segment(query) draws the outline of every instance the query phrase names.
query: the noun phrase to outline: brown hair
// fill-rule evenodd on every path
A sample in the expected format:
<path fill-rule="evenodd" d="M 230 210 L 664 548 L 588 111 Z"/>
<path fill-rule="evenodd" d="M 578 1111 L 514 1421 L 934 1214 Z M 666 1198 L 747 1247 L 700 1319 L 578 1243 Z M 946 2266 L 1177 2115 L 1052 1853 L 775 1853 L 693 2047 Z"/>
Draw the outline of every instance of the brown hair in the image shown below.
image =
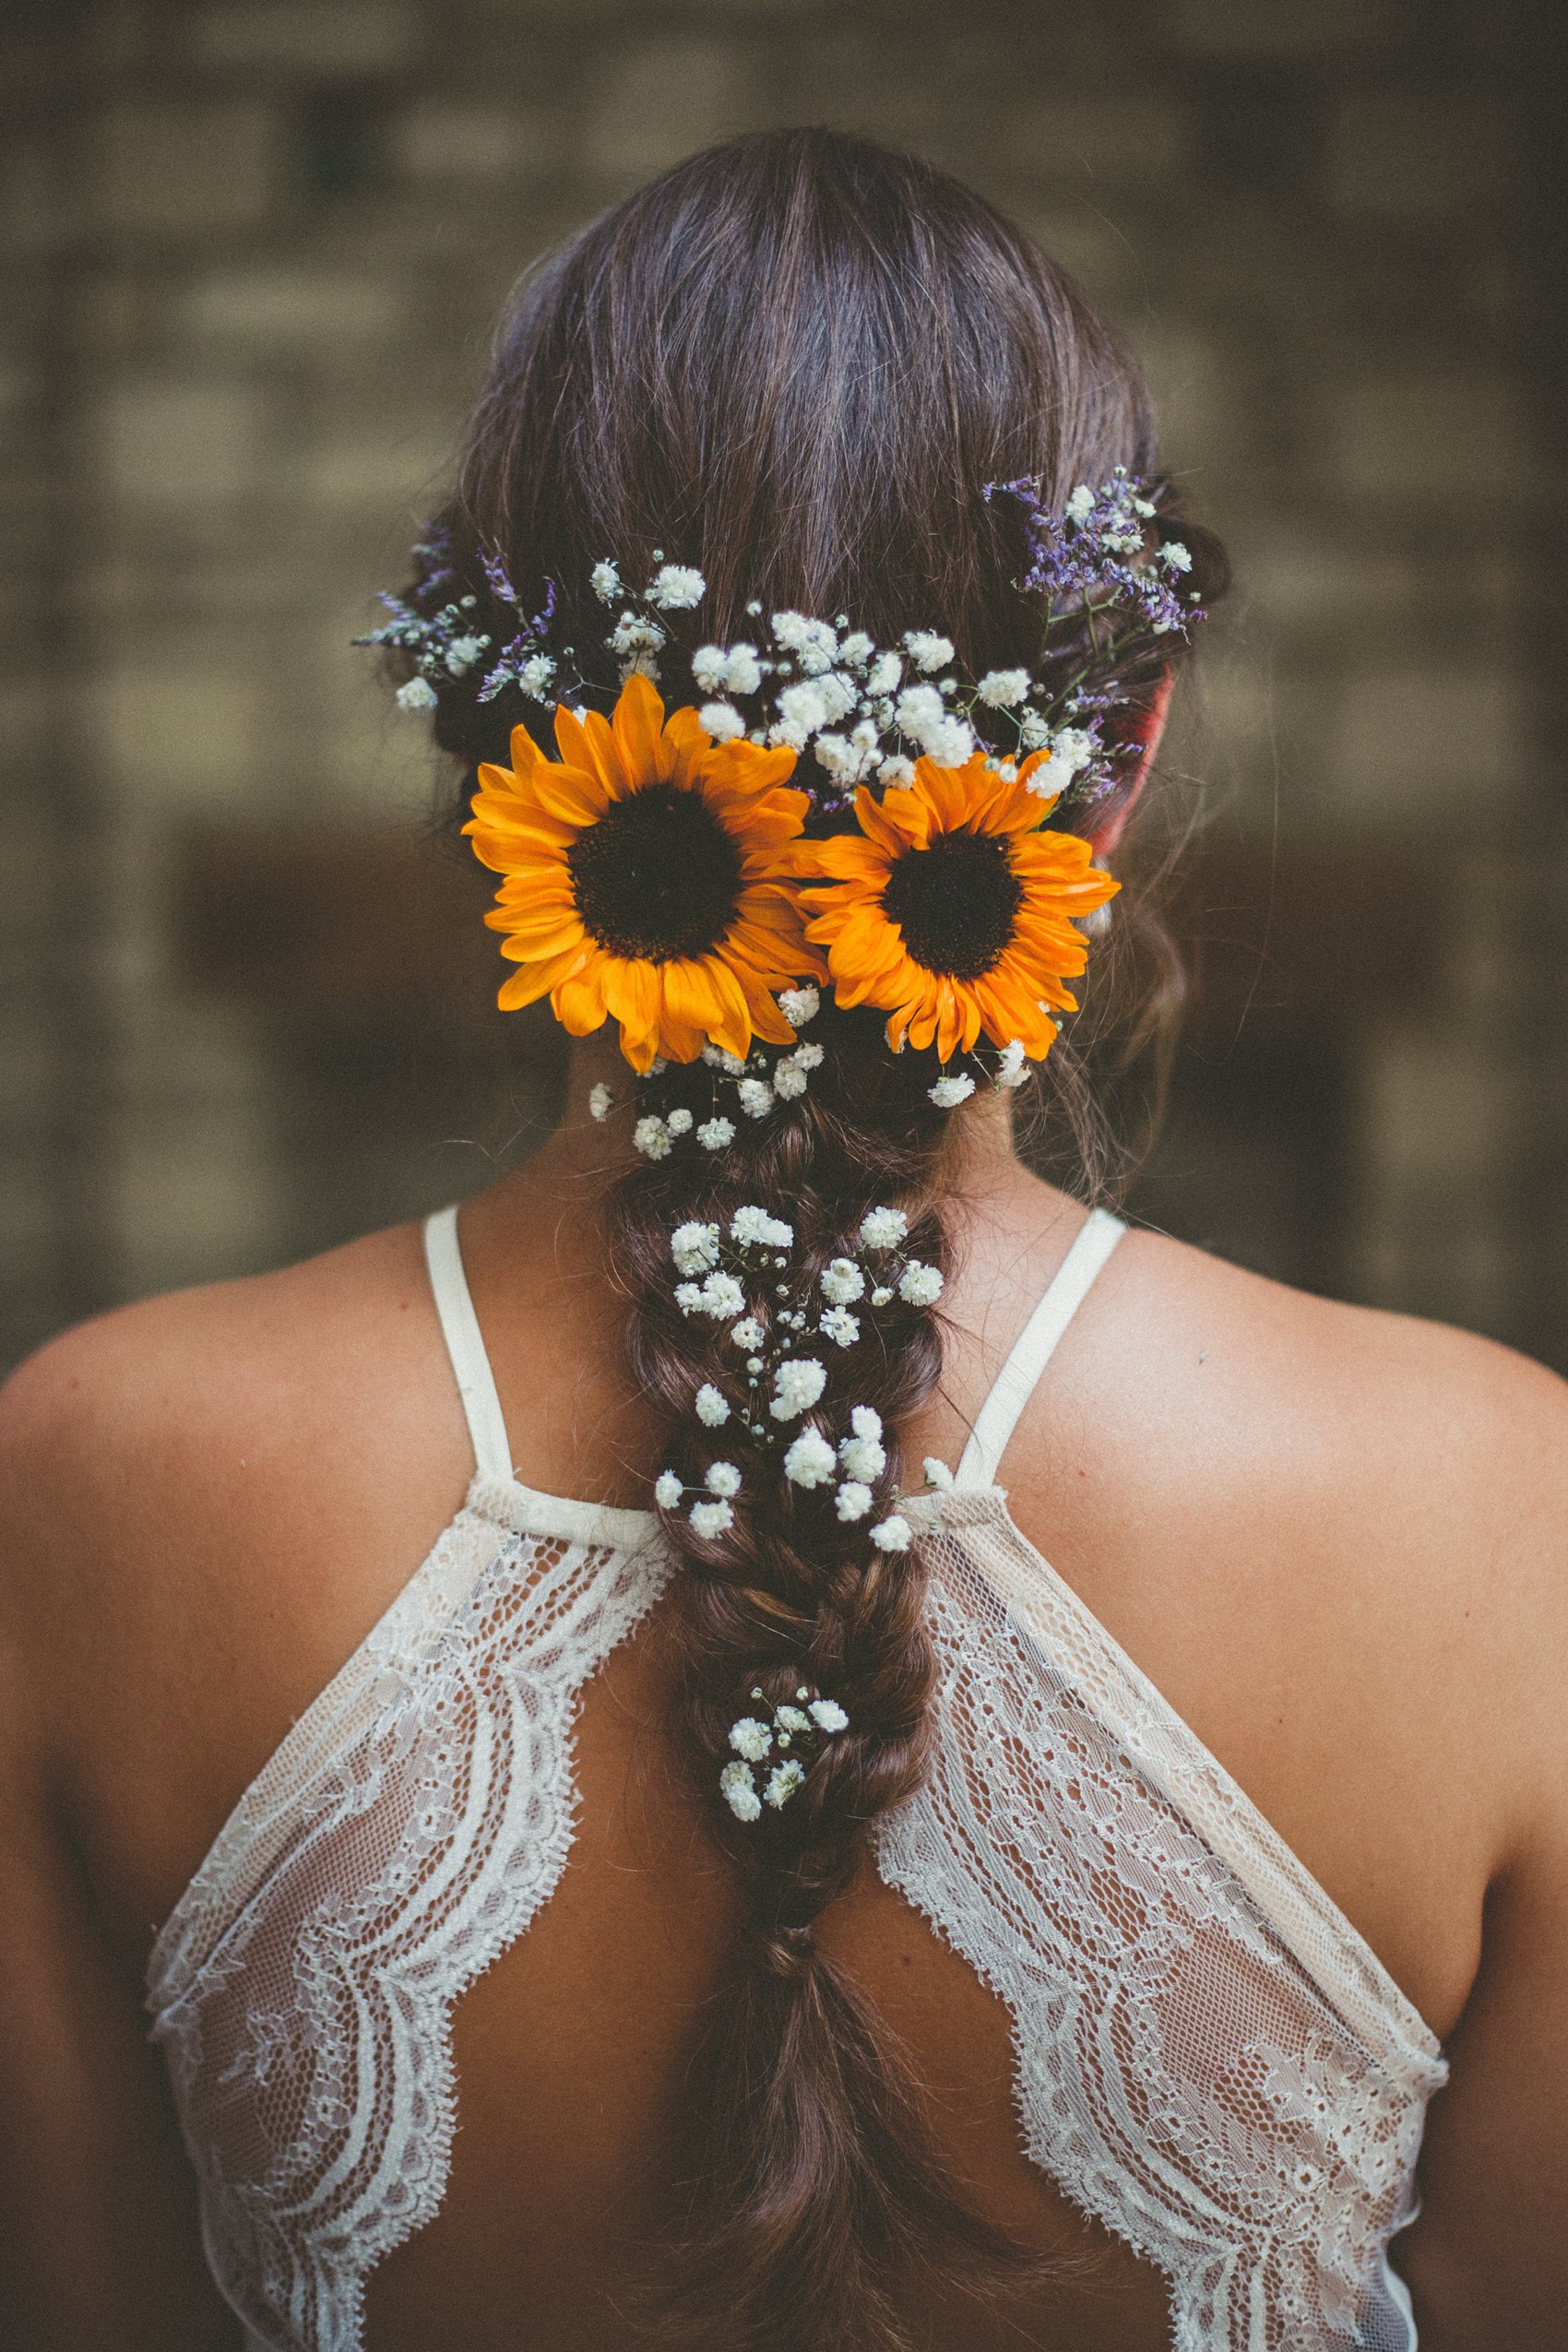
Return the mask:
<path fill-rule="evenodd" d="M 690 159 L 589 224 L 523 285 L 503 329 L 456 495 L 441 519 L 460 584 L 485 602 L 482 557 L 499 553 L 520 591 L 557 583 L 556 627 L 588 679 L 605 624 L 588 576 L 601 556 L 645 578 L 657 551 L 706 575 L 703 634 L 724 644 L 746 634 L 747 601 L 851 619 L 885 646 L 913 627 L 941 627 L 972 674 L 1039 657 L 1039 617 L 1012 584 L 1021 568 L 1016 526 L 987 483 L 1038 476 L 1048 507 L 1120 466 L 1154 477 L 1154 428 L 1137 374 L 1063 274 L 985 201 L 917 160 L 826 131 L 802 130 L 743 139 Z M 640 1163 L 617 1184 L 607 1208 L 612 1263 L 628 1297 L 627 1346 L 637 1384 L 663 1410 L 669 1464 L 694 1487 L 719 1452 L 743 1468 L 744 1500 L 730 1534 L 710 1542 L 668 1514 L 685 1616 L 684 1738 L 714 1801 L 716 1830 L 747 1880 L 750 1919 L 692 2106 L 707 2136 L 691 2196 L 683 2310 L 722 2314 L 727 2344 L 831 2352 L 900 2343 L 895 2283 L 922 2263 L 985 2284 L 1022 2260 L 971 2207 L 939 2156 L 908 2062 L 862 1994 L 812 1941 L 812 1925 L 855 1875 L 880 1817 L 918 1788 L 925 1764 L 933 1666 L 919 1550 L 887 1553 L 781 1473 L 778 1455 L 731 1424 L 719 1437 L 692 1410 L 719 1341 L 671 1301 L 671 1229 L 687 1218 L 725 1222 L 743 1202 L 785 1214 L 796 1232 L 795 1269 L 814 1279 L 877 1203 L 902 1202 L 917 1255 L 943 1267 L 944 1115 L 930 1104 L 931 1057 L 885 1051 L 880 1019 L 826 1006 L 810 1034 L 828 1050 L 810 1089 L 718 1152 Z M 805 1424 L 837 1438 L 853 1403 L 874 1407 L 887 1431 L 874 1516 L 895 1505 L 900 1426 L 940 1377 L 941 1340 L 931 1316 L 895 1302 L 873 1332 L 829 1355 L 827 1390 Z M 849 1715 L 789 1805 L 742 1829 L 719 1806 L 717 1773 L 735 1717 L 802 1684 L 837 1698 Z M 436 738 L 468 766 L 505 754 L 509 726 L 541 719 L 514 689 L 487 705 L 457 684 L 441 688 Z M 658 1106 L 710 1112 L 709 1073 L 699 1063 L 659 1078 Z M 1220 561 L 1207 536 L 1184 529 L 1211 591 Z M 506 614 L 492 603 L 475 624 L 507 633 Z M 1122 681 L 1147 691 L 1158 669 Z"/>

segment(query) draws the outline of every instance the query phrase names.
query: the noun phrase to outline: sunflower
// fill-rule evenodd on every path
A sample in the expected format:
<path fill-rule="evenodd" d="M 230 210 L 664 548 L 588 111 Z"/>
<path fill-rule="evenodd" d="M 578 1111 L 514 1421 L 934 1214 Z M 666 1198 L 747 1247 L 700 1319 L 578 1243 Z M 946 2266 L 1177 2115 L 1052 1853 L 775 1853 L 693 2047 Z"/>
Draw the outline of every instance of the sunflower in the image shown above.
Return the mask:
<path fill-rule="evenodd" d="M 838 1004 L 870 1004 L 889 1013 L 886 1033 L 890 1048 L 936 1046 L 943 1061 L 973 1048 L 982 1029 L 999 1048 L 1017 1039 L 1033 1061 L 1045 1055 L 1057 1032 L 1048 1008 L 1076 1009 L 1062 980 L 1085 969 L 1087 946 L 1074 922 L 1108 900 L 1120 885 L 1094 866 L 1087 840 L 1042 826 L 1054 804 L 1027 789 L 1034 759 L 1007 782 L 977 754 L 956 770 L 921 758 L 911 785 L 887 789 L 880 802 L 862 785 L 855 797 L 860 832 L 798 843 L 788 854 L 790 870 L 804 881 L 821 877 L 830 885 L 802 889 L 809 936 L 825 948 Z"/>
<path fill-rule="evenodd" d="M 521 726 L 511 736 L 512 768 L 482 765 L 468 832 L 481 861 L 505 876 L 486 923 L 505 934 L 501 953 L 522 967 L 500 989 L 499 1006 L 514 1010 L 548 993 L 557 1018 L 576 1037 L 617 1018 L 625 1058 L 643 1073 L 657 1055 L 689 1063 L 707 1041 L 744 1057 L 754 1036 L 788 1045 L 795 1036 L 774 997 L 806 975 L 826 977 L 820 955 L 807 944 L 792 891 L 778 879 L 780 851 L 799 836 L 810 802 L 805 792 L 782 788 L 796 755 L 740 741 L 714 743 L 689 707 L 670 716 L 647 678 L 634 674 L 624 686 L 612 719 L 558 708 L 554 725 L 560 762 L 549 761 Z"/>

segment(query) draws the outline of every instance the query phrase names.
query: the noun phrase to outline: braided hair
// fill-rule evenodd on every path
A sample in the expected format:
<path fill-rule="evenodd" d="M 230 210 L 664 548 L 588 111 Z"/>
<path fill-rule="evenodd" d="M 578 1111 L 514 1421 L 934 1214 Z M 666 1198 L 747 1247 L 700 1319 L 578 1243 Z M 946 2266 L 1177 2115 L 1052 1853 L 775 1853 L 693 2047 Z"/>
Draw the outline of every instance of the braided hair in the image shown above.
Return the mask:
<path fill-rule="evenodd" d="M 940 1381 L 941 1331 L 921 1298 L 889 1286 L 878 1317 L 851 1318 L 793 1425 L 834 1459 L 851 1443 L 857 1495 L 788 1474 L 776 1431 L 740 1408 L 710 1420 L 695 1401 L 735 1384 L 732 1342 L 673 1298 L 670 1236 L 683 1225 L 726 1233 L 744 1208 L 790 1227 L 789 1278 L 752 1307 L 762 1336 L 860 1241 L 868 1214 L 896 1203 L 930 1284 L 947 1268 L 955 1123 L 933 1101 L 934 1050 L 887 1052 L 880 1016 L 824 1002 L 811 1029 L 821 1054 L 809 1090 L 780 1088 L 766 1120 L 740 1119 L 718 1146 L 640 1158 L 606 1197 L 606 1252 L 625 1298 L 629 1368 L 661 1425 L 669 1494 L 742 1491 L 732 1513 L 663 1509 L 684 1634 L 679 1733 L 745 1892 L 744 1928 L 691 2099 L 705 2139 L 683 2238 L 678 2325 L 707 2317 L 743 2352 L 899 2346 L 899 2283 L 922 2265 L 982 2287 L 1023 2275 L 1026 2258 L 972 2208 L 940 2156 L 909 2062 L 865 1996 L 814 1940 L 815 1922 L 853 1881 L 880 1820 L 917 1789 L 927 1764 L 934 1666 L 920 1544 L 879 1543 L 906 1482 L 898 1433 Z M 1023 564 L 1016 526 L 985 485 L 1028 477 L 1049 502 L 1122 466 L 1147 480 L 1156 462 L 1148 403 L 1132 364 L 1063 274 L 983 200 L 915 160 L 827 132 L 796 131 L 739 140 L 689 160 L 593 221 L 522 285 L 505 325 L 455 493 L 438 520 L 442 589 L 497 644 L 509 625 L 496 579 L 557 597 L 551 626 L 590 690 L 603 617 L 588 586 L 596 558 L 699 566 L 709 590 L 703 627 L 729 643 L 755 603 L 850 614 L 883 645 L 939 624 L 972 672 L 1040 659 L 1039 623 L 1012 587 Z M 731 1810 L 716 1800 L 738 1722 L 804 1704 L 826 1703 L 834 1736 L 802 1742 L 788 1801 Z M 505 761 L 511 728 L 549 722 L 521 675 L 486 700 L 471 677 L 444 677 L 434 697 L 435 738 L 471 778 L 481 761 Z M 659 1063 L 638 1082 L 638 1111 L 671 1133 L 713 1122 L 718 1077 L 708 1060 Z M 1134 731 L 1170 658 L 1120 678 Z M 1218 588 L 1222 558 L 1206 534 L 1183 526 L 1206 594 Z"/>

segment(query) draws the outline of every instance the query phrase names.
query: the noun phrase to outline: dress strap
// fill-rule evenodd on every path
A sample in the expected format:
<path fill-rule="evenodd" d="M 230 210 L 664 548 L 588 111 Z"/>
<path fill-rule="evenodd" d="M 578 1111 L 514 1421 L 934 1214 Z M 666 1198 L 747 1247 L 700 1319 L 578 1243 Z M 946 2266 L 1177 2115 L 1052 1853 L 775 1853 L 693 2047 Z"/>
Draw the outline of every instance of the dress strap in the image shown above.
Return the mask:
<path fill-rule="evenodd" d="M 513 1480 L 512 1455 L 500 1401 L 465 1274 L 457 1234 L 457 1206 L 452 1206 L 433 1213 L 424 1222 L 424 1248 L 432 1291 L 471 1439 L 477 1472 L 487 1479 Z"/>
<path fill-rule="evenodd" d="M 1097 1277 L 1126 1229 L 1123 1222 L 1104 1209 L 1091 1211 L 1012 1348 L 978 1414 L 956 1474 L 958 1485 L 980 1486 L 994 1484 L 1001 1460 L 1017 1422 L 1053 1351 Z"/>

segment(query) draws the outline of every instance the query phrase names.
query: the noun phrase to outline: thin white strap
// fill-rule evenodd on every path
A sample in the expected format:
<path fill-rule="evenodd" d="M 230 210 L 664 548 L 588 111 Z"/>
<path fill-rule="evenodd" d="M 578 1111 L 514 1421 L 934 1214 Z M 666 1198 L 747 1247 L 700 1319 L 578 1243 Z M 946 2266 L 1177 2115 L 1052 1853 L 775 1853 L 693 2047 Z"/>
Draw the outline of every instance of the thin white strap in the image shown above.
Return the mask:
<path fill-rule="evenodd" d="M 1095 1279 L 1126 1229 L 1123 1222 L 1104 1209 L 1091 1211 L 1016 1342 L 980 1408 L 957 1468 L 956 1483 L 968 1486 L 992 1485 L 1011 1435 L 1051 1357 Z"/>
<path fill-rule="evenodd" d="M 424 1247 L 433 1295 L 469 1431 L 479 1475 L 508 1482 L 513 1477 L 511 1450 L 496 1387 L 465 1275 L 457 1235 L 457 1206 L 452 1206 L 432 1214 L 424 1224 Z"/>

